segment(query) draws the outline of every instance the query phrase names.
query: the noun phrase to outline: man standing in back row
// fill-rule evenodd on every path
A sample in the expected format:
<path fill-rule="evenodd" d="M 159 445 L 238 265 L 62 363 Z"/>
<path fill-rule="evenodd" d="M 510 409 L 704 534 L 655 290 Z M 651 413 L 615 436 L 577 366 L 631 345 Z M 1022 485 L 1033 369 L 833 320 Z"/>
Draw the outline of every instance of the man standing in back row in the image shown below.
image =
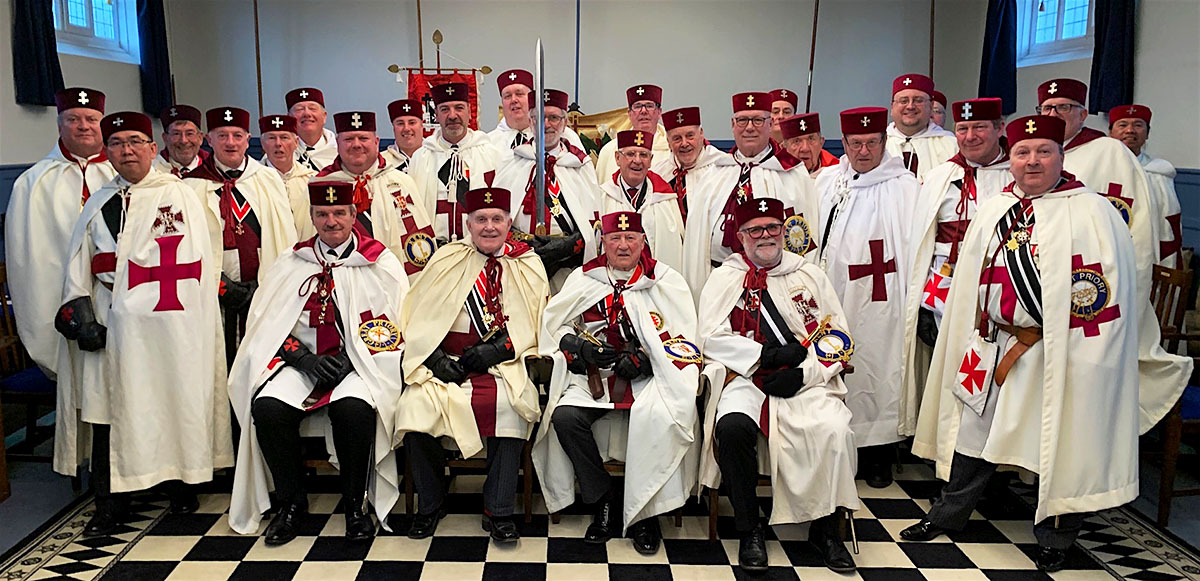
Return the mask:
<path fill-rule="evenodd" d="M 891 111 L 892 122 L 887 128 L 887 153 L 900 159 L 905 168 L 917 177 L 918 182 L 923 182 L 925 174 L 954 155 L 957 145 L 953 135 L 931 120 L 934 94 L 934 83 L 928 76 L 917 74 L 904 74 L 893 80 Z"/>

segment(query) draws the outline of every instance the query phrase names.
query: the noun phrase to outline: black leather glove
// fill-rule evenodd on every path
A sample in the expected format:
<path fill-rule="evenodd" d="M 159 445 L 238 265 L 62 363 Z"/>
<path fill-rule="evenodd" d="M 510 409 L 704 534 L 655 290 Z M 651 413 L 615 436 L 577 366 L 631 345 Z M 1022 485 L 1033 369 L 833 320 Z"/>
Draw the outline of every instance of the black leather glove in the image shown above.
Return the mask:
<path fill-rule="evenodd" d="M 569 236 L 558 237 L 542 236 L 535 236 L 531 244 L 548 271 L 551 266 L 560 266 L 565 262 L 582 252 L 582 235 L 579 231 Z"/>
<path fill-rule="evenodd" d="M 795 367 L 801 364 L 807 358 L 807 348 L 798 343 L 789 343 L 782 346 L 763 346 L 760 357 L 760 367 L 766 369 L 773 369 L 785 367 Z"/>
<path fill-rule="evenodd" d="M 321 356 L 314 354 L 301 342 L 295 336 L 289 335 L 285 340 L 278 353 L 285 364 L 292 366 L 304 373 L 318 385 L 329 384 L 335 380 L 340 367 L 333 356 Z"/>
<path fill-rule="evenodd" d="M 766 378 L 763 383 L 763 389 L 768 395 L 784 398 L 789 398 L 795 395 L 803 388 L 804 384 L 803 370 L 796 368 L 788 368 L 773 373 Z"/>
<path fill-rule="evenodd" d="M 500 363 L 514 359 L 516 354 L 508 333 L 505 329 L 499 332 L 486 342 L 480 342 L 464 350 L 460 363 L 468 372 L 479 373 L 485 372 L 491 367 Z"/>
<path fill-rule="evenodd" d="M 438 380 L 448 383 L 460 383 L 466 379 L 466 372 L 462 364 L 458 361 L 448 356 L 443 350 L 438 348 L 425 360 L 424 364 L 433 374 Z"/>
<path fill-rule="evenodd" d="M 650 360 L 645 351 L 639 348 L 631 351 L 622 351 L 619 358 L 614 366 L 614 371 L 618 376 L 631 381 L 643 376 L 652 376 L 653 372 Z"/>
<path fill-rule="evenodd" d="M 90 297 L 83 296 L 72 300 L 61 306 L 55 319 L 55 329 L 67 339 L 77 341 L 80 349 L 87 351 L 96 351 L 105 347 L 107 328 L 96 321 L 93 307 Z"/>
<path fill-rule="evenodd" d="M 332 389 L 342 382 L 349 373 L 354 369 L 347 352 L 343 349 L 339 354 L 331 356 L 325 355 L 318 356 L 321 360 L 318 364 L 319 367 L 323 367 L 325 372 L 330 372 L 331 376 L 326 381 L 318 386 L 327 389 Z"/>
<path fill-rule="evenodd" d="M 257 281 L 235 282 L 222 272 L 219 290 L 219 302 L 224 309 L 239 312 L 247 310 L 258 285 Z"/>
<path fill-rule="evenodd" d="M 935 346 L 938 334 L 938 327 L 934 313 L 928 309 L 920 308 L 919 311 L 916 332 L 918 338 L 927 345 L 931 347 Z"/>
<path fill-rule="evenodd" d="M 569 354 L 574 358 L 582 360 L 587 365 L 594 365 L 599 368 L 608 368 L 615 364 L 619 356 L 619 352 L 614 348 L 608 345 L 598 346 L 573 334 L 565 334 L 560 341 L 560 349 Z"/>

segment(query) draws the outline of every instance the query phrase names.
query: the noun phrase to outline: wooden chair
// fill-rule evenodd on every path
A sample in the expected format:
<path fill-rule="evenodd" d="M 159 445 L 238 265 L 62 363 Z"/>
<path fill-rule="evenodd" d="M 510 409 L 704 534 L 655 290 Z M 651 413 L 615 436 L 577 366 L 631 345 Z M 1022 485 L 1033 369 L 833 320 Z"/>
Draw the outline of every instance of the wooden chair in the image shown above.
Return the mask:
<path fill-rule="evenodd" d="M 38 428 L 39 408 L 55 409 L 56 401 L 55 383 L 44 375 L 34 364 L 18 338 L 4 263 L 0 263 L 0 314 L 0 374 L 4 379 L 0 386 L 0 394 L 9 404 L 25 406 L 26 426 L 25 441 L 7 452 L 8 456 L 15 460 L 22 460 L 48 462 L 52 460 L 51 456 L 33 454 L 33 450 L 44 438 L 39 435 L 44 431 L 47 437 L 52 436 L 53 429 Z"/>
<path fill-rule="evenodd" d="M 1157 518 L 1157 525 L 1165 528 L 1168 524 L 1173 497 L 1200 495 L 1200 487 L 1179 489 L 1175 488 L 1175 482 L 1180 446 L 1184 435 L 1200 434 L 1200 418 L 1184 418 L 1183 410 L 1185 401 L 1200 400 L 1195 396 L 1200 384 L 1200 361 L 1193 357 L 1195 366 L 1184 395 L 1161 421 L 1163 446 Z M 1200 340 L 1200 333 L 1187 333 L 1181 332 L 1187 307 L 1187 299 L 1194 271 L 1173 269 L 1155 265 L 1152 274 L 1151 300 L 1156 317 L 1160 323 L 1163 348 L 1175 354 L 1181 342 Z"/>

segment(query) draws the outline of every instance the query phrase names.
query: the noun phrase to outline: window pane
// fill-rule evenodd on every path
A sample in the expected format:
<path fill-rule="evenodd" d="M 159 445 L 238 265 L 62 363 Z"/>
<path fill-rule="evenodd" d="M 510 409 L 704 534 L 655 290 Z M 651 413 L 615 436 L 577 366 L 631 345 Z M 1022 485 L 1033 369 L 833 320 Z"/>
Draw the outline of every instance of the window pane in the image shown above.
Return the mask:
<path fill-rule="evenodd" d="M 112 0 L 92 0 L 93 8 L 93 13 L 94 33 L 97 38 L 110 39 L 116 39 Z"/>
<path fill-rule="evenodd" d="M 1085 35 L 1087 31 L 1087 27 L 1089 11 L 1089 0 L 1065 0 L 1062 36 L 1063 39 L 1077 38 Z"/>
<path fill-rule="evenodd" d="M 1041 0 L 1037 3 L 1038 9 L 1036 24 L 1034 42 L 1036 44 L 1052 42 L 1056 39 L 1056 33 L 1058 10 L 1058 0 Z"/>
<path fill-rule="evenodd" d="M 76 26 L 84 27 L 88 26 L 85 0 L 67 0 L 67 4 L 68 20 L 69 24 Z"/>

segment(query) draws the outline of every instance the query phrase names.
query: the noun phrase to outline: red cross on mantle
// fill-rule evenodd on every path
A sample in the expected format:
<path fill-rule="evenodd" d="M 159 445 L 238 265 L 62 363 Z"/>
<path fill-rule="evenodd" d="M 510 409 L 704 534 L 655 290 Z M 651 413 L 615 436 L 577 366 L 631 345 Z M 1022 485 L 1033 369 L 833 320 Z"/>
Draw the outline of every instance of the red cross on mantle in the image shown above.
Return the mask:
<path fill-rule="evenodd" d="M 1100 334 L 1100 324 L 1117 320 L 1121 315 L 1119 305 L 1113 305 L 1102 309 L 1090 319 L 1071 315 L 1070 328 L 1084 328 L 1084 337 L 1094 337 Z M 1084 264 L 1081 255 L 1076 254 L 1072 256 L 1072 271 L 1083 269 L 1092 270 L 1102 275 L 1103 271 L 1100 263 Z M 1108 290 L 1111 296 L 1112 290 L 1111 286 Z"/>
<path fill-rule="evenodd" d="M 981 367 L 982 360 L 979 354 L 973 348 L 965 354 L 958 373 L 965 375 L 961 384 L 969 394 L 975 394 L 983 389 L 983 383 L 986 376 L 986 370 Z"/>
<path fill-rule="evenodd" d="M 146 267 L 130 261 L 128 279 L 128 288 L 132 289 L 146 282 L 160 282 L 160 295 L 154 311 L 178 311 L 185 310 L 178 296 L 178 281 L 192 279 L 200 281 L 202 269 L 199 260 L 190 263 L 178 264 L 177 259 L 178 247 L 184 238 L 180 236 L 159 237 L 154 241 L 159 245 L 160 266 Z"/>
<path fill-rule="evenodd" d="M 849 265 L 849 280 L 855 280 L 869 276 L 872 276 L 872 302 L 887 301 L 886 274 L 896 272 L 896 262 L 894 258 L 884 261 L 883 239 L 874 239 L 869 241 L 869 245 L 871 257 L 871 262 L 867 264 Z"/>
<path fill-rule="evenodd" d="M 1165 260 L 1181 252 L 1182 237 L 1181 232 L 1181 214 L 1177 213 L 1164 217 L 1169 224 L 1173 239 L 1168 241 L 1160 241 L 1160 260 Z"/>
<path fill-rule="evenodd" d="M 1123 189 L 1123 185 L 1122 184 L 1110 182 L 1107 187 L 1106 191 L 1103 195 L 1113 201 L 1121 201 L 1131 210 L 1134 203 L 1133 198 L 1125 198 L 1120 195 Z"/>
<path fill-rule="evenodd" d="M 1000 301 L 1001 317 L 1004 322 L 1011 324 L 1014 317 L 1015 307 L 1018 300 L 1016 292 L 1007 268 L 1001 265 L 991 265 L 981 273 L 980 286 L 991 284 L 1000 285 L 1001 289 Z"/>

